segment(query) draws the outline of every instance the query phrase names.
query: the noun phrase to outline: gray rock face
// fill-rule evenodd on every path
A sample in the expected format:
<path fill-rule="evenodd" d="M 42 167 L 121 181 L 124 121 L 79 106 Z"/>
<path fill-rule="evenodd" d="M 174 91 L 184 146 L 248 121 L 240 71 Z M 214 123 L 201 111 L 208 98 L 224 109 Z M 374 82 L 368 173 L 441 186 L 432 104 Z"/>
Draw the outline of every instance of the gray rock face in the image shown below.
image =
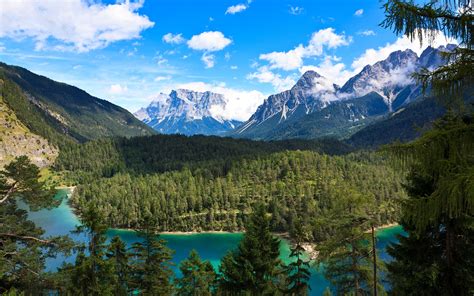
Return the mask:
<path fill-rule="evenodd" d="M 436 48 L 428 47 L 419 57 L 416 53 L 409 49 L 402 51 L 396 51 L 390 54 L 387 58 L 372 65 L 367 65 L 356 75 L 351 78 L 341 87 L 337 86 L 327 79 L 313 71 L 306 72 L 291 89 L 268 97 L 264 102 L 248 120 L 231 133 L 239 137 L 246 137 L 264 139 L 276 130 L 281 129 L 281 125 L 291 125 L 292 129 L 302 126 L 306 117 L 313 113 L 318 112 L 333 104 L 348 100 L 353 104 L 358 104 L 357 98 L 363 98 L 371 94 L 371 96 L 377 95 L 381 97 L 386 105 L 387 112 L 395 111 L 402 106 L 411 102 L 420 96 L 421 91 L 412 78 L 412 74 L 422 68 L 434 69 L 445 63 L 439 52 L 454 50 L 455 45 L 449 45 Z M 367 114 L 360 114 L 361 119 Z M 364 108 L 372 108 L 372 106 L 364 106 Z M 327 114 L 327 118 L 331 118 L 331 114 Z M 304 134 L 304 131 L 296 133 Z"/>
<path fill-rule="evenodd" d="M 279 123 L 290 119 L 295 119 L 300 116 L 312 113 L 323 108 L 328 105 L 330 101 L 334 100 L 338 86 L 333 84 L 327 79 L 314 71 L 306 71 L 294 86 L 289 90 L 268 97 L 247 122 L 237 129 L 235 133 L 241 133 L 248 129 L 253 129 L 270 119 Z"/>
<path fill-rule="evenodd" d="M 240 122 L 232 120 L 227 120 L 217 114 L 216 110 L 225 109 L 227 102 L 223 95 L 208 91 L 204 92 L 199 92 L 183 89 L 174 90 L 168 95 L 164 94 L 160 94 L 152 101 L 148 107 L 140 109 L 134 115 L 142 121 L 159 132 L 167 134 L 178 133 L 188 135 L 200 134 L 209 135 L 219 135 L 235 128 Z"/>

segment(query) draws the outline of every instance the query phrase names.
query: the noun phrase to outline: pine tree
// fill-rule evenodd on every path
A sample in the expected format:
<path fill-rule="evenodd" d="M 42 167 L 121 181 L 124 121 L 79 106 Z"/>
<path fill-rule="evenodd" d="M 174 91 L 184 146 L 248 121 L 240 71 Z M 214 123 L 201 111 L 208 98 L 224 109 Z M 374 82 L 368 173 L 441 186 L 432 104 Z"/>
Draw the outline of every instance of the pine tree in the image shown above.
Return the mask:
<path fill-rule="evenodd" d="M 425 4 L 410 2 L 391 0 L 385 4 L 386 18 L 383 25 L 412 38 L 418 36 L 421 44 L 426 36 L 430 41 L 441 32 L 460 41 L 460 45 L 456 50 L 444 54 L 448 64 L 432 71 L 425 69 L 420 72 L 416 76 L 426 89 L 432 87 L 439 98 L 452 112 L 436 124 L 434 129 L 412 143 L 403 145 L 396 145 L 390 148 L 409 171 L 406 187 L 410 197 L 403 207 L 401 223 L 408 233 L 408 237 L 400 239 L 400 243 L 389 248 L 389 252 L 395 259 L 388 267 L 394 295 L 414 294 L 425 295 L 439 294 L 448 295 L 472 295 L 474 291 L 474 262 L 473 258 L 474 214 L 474 130 L 471 117 L 461 117 L 464 109 L 463 96 L 472 97 L 474 77 L 474 54 L 473 49 L 474 15 L 471 0 L 431 1 Z"/>
<path fill-rule="evenodd" d="M 318 260 L 324 265 L 324 274 L 334 287 L 338 295 L 365 295 L 370 294 L 373 290 L 373 266 L 370 241 L 370 235 L 366 230 L 370 228 L 371 220 L 367 213 L 372 212 L 370 209 L 373 203 L 370 197 L 363 195 L 352 189 L 346 189 L 340 188 L 339 191 L 342 200 L 338 202 L 327 216 L 322 218 L 318 219 L 317 224 L 324 229 L 329 227 L 330 237 L 317 243 L 319 253 Z M 379 282 L 377 283 L 377 291 L 384 291 Z"/>
<path fill-rule="evenodd" d="M 179 267 L 182 274 L 181 278 L 177 280 L 177 291 L 178 295 L 189 296 L 210 296 L 215 290 L 216 278 L 217 276 L 211 263 L 208 261 L 203 262 L 196 251 L 192 250 L 187 258 L 181 262 Z"/>
<path fill-rule="evenodd" d="M 426 295 L 437 292 L 446 295 L 471 295 L 474 291 L 474 229 L 474 124 L 469 120 L 465 122 L 458 118 L 450 115 L 436 124 L 434 129 L 412 143 L 391 147 L 403 159 L 410 159 L 406 188 L 410 197 L 403 206 L 403 215 L 400 223 L 408 233 L 408 238 L 400 238 L 400 243 L 389 248 L 389 253 L 396 259 L 388 267 L 394 294 L 403 294 L 423 286 Z"/>
<path fill-rule="evenodd" d="M 116 235 L 111 241 L 108 247 L 107 251 L 106 256 L 108 260 L 111 265 L 113 276 L 113 285 L 114 295 L 120 296 L 121 295 L 128 295 L 131 270 L 129 263 L 129 258 L 130 256 L 127 252 L 126 246 L 124 242 Z"/>
<path fill-rule="evenodd" d="M 287 288 L 284 292 L 289 295 L 299 296 L 308 295 L 310 288 L 308 282 L 310 278 L 310 260 L 304 260 L 305 250 L 302 245 L 306 235 L 306 233 L 301 222 L 299 221 L 295 221 L 295 229 L 291 235 L 294 245 L 291 249 L 290 256 L 294 261 L 288 264 L 285 270 L 287 278 Z"/>
<path fill-rule="evenodd" d="M 278 284 L 277 281 L 278 277 L 282 272 L 281 267 L 281 262 L 279 258 L 279 239 L 275 238 L 270 231 L 270 219 L 263 205 L 257 205 L 254 210 L 245 226 L 246 231 L 236 251 L 228 253 L 222 260 L 220 265 L 221 279 L 220 289 L 224 291 L 238 293 L 248 293 L 254 295 L 272 295 L 276 293 Z"/>
<path fill-rule="evenodd" d="M 27 212 L 18 208 L 16 203 L 18 198 L 29 205 L 31 210 L 37 210 L 47 207 L 51 207 L 57 204 L 53 198 L 54 194 L 49 190 L 44 190 L 44 184 L 38 181 L 39 177 L 39 169 L 25 155 L 17 158 L 0 171 L 0 294 L 13 287 L 20 291 L 24 291 L 29 294 L 36 293 L 45 287 L 44 267 L 46 258 L 54 256 L 59 252 L 67 252 L 72 246 L 70 240 L 65 237 L 43 237 L 44 231 L 27 219 Z"/>
<path fill-rule="evenodd" d="M 144 295 L 171 295 L 173 292 L 173 287 L 171 283 L 172 272 L 170 268 L 171 264 L 170 261 L 172 257 L 172 251 L 166 247 L 166 242 L 158 237 L 158 235 L 155 231 L 156 227 L 151 216 L 146 216 L 141 224 L 143 225 L 138 234 L 142 241 L 135 242 L 132 247 L 134 259 L 133 265 L 133 288 L 139 291 Z"/>
<path fill-rule="evenodd" d="M 86 211 L 80 216 L 81 224 L 74 233 L 81 233 L 87 236 L 87 255 L 84 246 L 80 247 L 79 253 L 73 266 L 67 265 L 61 271 L 71 278 L 70 283 L 69 292 L 75 294 L 84 295 L 113 295 L 114 291 L 113 282 L 113 272 L 112 265 L 106 259 L 106 235 L 105 235 L 107 228 L 102 219 L 99 211 L 95 205 L 91 203 L 87 207 Z"/>

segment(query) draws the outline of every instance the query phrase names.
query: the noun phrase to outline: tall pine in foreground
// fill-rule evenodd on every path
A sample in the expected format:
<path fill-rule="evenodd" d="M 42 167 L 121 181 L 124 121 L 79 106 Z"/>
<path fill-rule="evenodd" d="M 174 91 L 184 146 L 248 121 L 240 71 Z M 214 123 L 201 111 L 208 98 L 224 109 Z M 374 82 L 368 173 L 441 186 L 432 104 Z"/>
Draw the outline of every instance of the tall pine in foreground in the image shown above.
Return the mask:
<path fill-rule="evenodd" d="M 127 251 L 125 243 L 121 240 L 119 236 L 115 236 L 110 242 L 107 249 L 106 256 L 111 268 L 112 272 L 112 284 L 115 296 L 125 296 L 129 294 L 129 290 L 131 274 L 130 259 L 130 255 Z"/>
<path fill-rule="evenodd" d="M 341 201 L 335 204 L 329 213 L 318 219 L 316 223 L 323 229 L 326 229 L 330 235 L 328 239 L 317 242 L 317 248 L 319 252 L 318 259 L 323 267 L 322 269 L 325 276 L 331 283 L 338 295 L 370 295 L 374 290 L 373 256 L 370 235 L 367 231 L 372 224 L 371 218 L 368 213 L 373 213 L 374 197 L 364 195 L 352 189 L 339 188 L 339 192 L 341 196 Z M 377 290 L 380 296 L 384 291 L 380 282 L 376 282 Z M 378 267 L 378 273 L 383 268 L 380 263 Z"/>
<path fill-rule="evenodd" d="M 275 295 L 279 288 L 278 278 L 281 273 L 281 262 L 279 258 L 279 248 L 280 240 L 272 235 L 270 227 L 270 219 L 263 205 L 258 205 L 254 209 L 246 226 L 246 231 L 236 251 L 228 253 L 222 260 L 220 268 L 221 276 L 220 291 L 226 295 Z"/>
<path fill-rule="evenodd" d="M 156 226 L 150 216 L 146 216 L 142 223 L 143 227 L 138 233 L 141 240 L 134 243 L 132 247 L 133 253 L 133 262 L 132 266 L 133 272 L 133 285 L 134 290 L 139 292 L 143 295 L 163 296 L 168 295 L 172 295 L 173 291 L 173 286 L 171 282 L 172 271 L 171 268 L 172 251 L 166 247 L 166 242 L 160 238 L 156 232 Z"/>
<path fill-rule="evenodd" d="M 0 172 L 0 295 L 15 287 L 18 293 L 24 292 L 31 294 L 41 293 L 41 289 L 47 289 L 49 284 L 45 282 L 44 266 L 46 258 L 54 256 L 59 252 L 67 251 L 70 246 L 70 240 L 65 237 L 43 237 L 44 231 L 27 218 L 27 212 L 18 208 L 17 203 L 18 198 L 29 205 L 30 209 L 35 210 L 51 207 L 57 204 L 53 198 L 53 194 L 48 190 L 44 190 L 44 184 L 38 181 L 39 177 L 39 169 L 25 155 L 15 159 Z"/>
<path fill-rule="evenodd" d="M 474 26 L 474 16 L 471 0 L 458 0 L 430 1 L 426 4 L 395 0 L 390 0 L 385 5 L 386 19 L 382 25 L 392 28 L 396 33 L 401 33 L 413 39 L 417 36 L 422 43 L 427 38 L 429 42 L 441 32 L 460 41 L 460 46 L 455 50 L 443 55 L 448 61 L 447 65 L 432 71 L 425 69 L 420 72 L 416 76 L 426 89 L 431 88 L 452 112 L 435 125 L 434 129 L 412 143 L 391 147 L 409 170 L 406 187 L 410 198 L 403 206 L 401 223 L 408 233 L 408 237 L 400 239 L 400 243 L 389 248 L 389 252 L 395 259 L 388 267 L 393 295 L 474 295 L 474 131 L 471 117 L 462 117 L 464 108 L 462 96 L 473 96 L 474 64 L 473 38 Z"/>
<path fill-rule="evenodd" d="M 210 296 L 215 291 L 216 279 L 217 276 L 212 265 L 209 261 L 202 261 L 198 254 L 195 250 L 192 250 L 187 258 L 181 262 L 179 268 L 182 274 L 181 278 L 177 280 L 177 294 L 181 296 Z"/>
<path fill-rule="evenodd" d="M 66 285 L 68 293 L 79 295 L 114 295 L 115 289 L 113 282 L 113 267 L 106 258 L 106 253 L 107 249 L 106 242 L 106 234 L 107 227 L 104 223 L 96 206 L 91 203 L 88 206 L 86 211 L 80 217 L 82 223 L 75 232 L 85 235 L 87 239 L 87 246 L 80 246 L 78 254 L 74 265 L 67 264 L 61 268 L 60 275 L 65 281 L 62 285 Z"/>
<path fill-rule="evenodd" d="M 293 245 L 290 250 L 290 257 L 293 261 L 286 266 L 285 270 L 287 277 L 286 284 L 288 285 L 283 290 L 285 294 L 293 296 L 303 296 L 309 294 L 310 287 L 308 283 L 311 274 L 310 271 L 310 261 L 305 259 L 305 250 L 302 245 L 303 241 L 307 240 L 307 235 L 302 223 L 298 218 L 295 222 L 295 227 L 291 234 Z"/>
<path fill-rule="evenodd" d="M 415 293 L 419 295 L 432 295 L 438 293 L 445 295 L 472 295 L 474 291 L 474 123 L 448 117 L 436 124 L 435 129 L 412 143 L 391 148 L 399 153 L 401 158 L 406 157 L 412 158 L 406 186 L 410 198 L 403 206 L 403 213 L 401 224 L 408 233 L 408 237 L 400 239 L 400 244 L 391 246 L 388 251 L 396 259 L 388 267 L 394 295 L 403 295 Z"/>

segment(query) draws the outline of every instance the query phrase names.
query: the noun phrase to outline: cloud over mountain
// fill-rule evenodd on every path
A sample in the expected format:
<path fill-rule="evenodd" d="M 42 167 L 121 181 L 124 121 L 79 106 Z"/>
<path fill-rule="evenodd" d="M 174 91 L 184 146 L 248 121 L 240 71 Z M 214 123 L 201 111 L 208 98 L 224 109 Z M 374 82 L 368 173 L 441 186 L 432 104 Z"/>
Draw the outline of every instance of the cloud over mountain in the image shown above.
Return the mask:
<path fill-rule="evenodd" d="M 61 1 L 42 1 L 26 0 L 22 1 L 10 0 L 2 0 L 0 14 L 1 23 L 0 30 L 0 37 L 7 37 L 15 39 L 31 38 L 35 41 L 35 50 L 51 50 L 84 52 L 105 47 L 114 42 L 139 38 L 142 31 L 155 25 L 147 16 L 138 14 L 138 10 L 142 7 L 143 1 L 136 2 L 126 1 L 113 4 L 105 4 L 88 1 L 75 0 Z"/>

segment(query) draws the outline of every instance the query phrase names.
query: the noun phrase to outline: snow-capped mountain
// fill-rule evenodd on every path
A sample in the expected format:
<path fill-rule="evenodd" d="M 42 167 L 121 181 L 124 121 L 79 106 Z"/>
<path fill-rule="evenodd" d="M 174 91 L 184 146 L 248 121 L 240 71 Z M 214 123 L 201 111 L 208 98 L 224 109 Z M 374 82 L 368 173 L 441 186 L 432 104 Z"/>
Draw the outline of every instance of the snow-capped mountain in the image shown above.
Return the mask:
<path fill-rule="evenodd" d="M 307 71 L 291 89 L 268 97 L 265 101 L 248 120 L 232 132 L 232 136 L 262 139 L 274 139 L 296 137 L 303 137 L 310 138 L 312 134 L 320 136 L 333 136 L 335 130 L 352 128 L 354 131 L 370 121 L 370 117 L 376 117 L 395 111 L 420 97 L 421 87 L 412 79 L 412 74 L 422 68 L 434 69 L 445 63 L 439 52 L 454 50 L 455 45 L 449 45 L 436 48 L 429 47 L 419 56 L 410 49 L 392 52 L 387 58 L 372 65 L 365 66 L 359 73 L 348 80 L 343 86 L 339 87 L 317 73 L 313 71 Z"/>
<path fill-rule="evenodd" d="M 291 89 L 268 97 L 247 122 L 238 128 L 235 132 L 240 133 L 245 132 L 245 130 L 252 129 L 257 127 L 261 129 L 270 128 L 284 121 L 293 120 L 300 117 L 314 112 L 323 108 L 336 98 L 335 94 L 339 87 L 314 71 L 306 71 Z"/>
<path fill-rule="evenodd" d="M 199 92 L 183 89 L 170 91 L 170 94 L 160 94 L 152 101 L 148 107 L 139 109 L 134 115 L 139 119 L 160 133 L 169 134 L 178 134 L 192 135 L 196 134 L 213 135 L 218 135 L 231 130 L 242 123 L 234 120 L 227 120 L 217 114 L 216 110 L 220 110 L 225 109 L 227 102 L 223 95 L 208 91 L 204 92 Z"/>
<path fill-rule="evenodd" d="M 413 80 L 411 74 L 417 70 L 418 66 L 418 57 L 416 53 L 409 49 L 402 51 L 396 51 L 390 54 L 388 58 L 371 65 L 365 66 L 360 73 L 349 79 L 341 88 L 340 94 L 346 94 L 350 97 L 359 97 L 367 94 L 371 92 L 376 92 L 384 98 L 388 106 L 391 107 L 391 105 L 401 90 L 408 85 L 413 84 Z"/>

